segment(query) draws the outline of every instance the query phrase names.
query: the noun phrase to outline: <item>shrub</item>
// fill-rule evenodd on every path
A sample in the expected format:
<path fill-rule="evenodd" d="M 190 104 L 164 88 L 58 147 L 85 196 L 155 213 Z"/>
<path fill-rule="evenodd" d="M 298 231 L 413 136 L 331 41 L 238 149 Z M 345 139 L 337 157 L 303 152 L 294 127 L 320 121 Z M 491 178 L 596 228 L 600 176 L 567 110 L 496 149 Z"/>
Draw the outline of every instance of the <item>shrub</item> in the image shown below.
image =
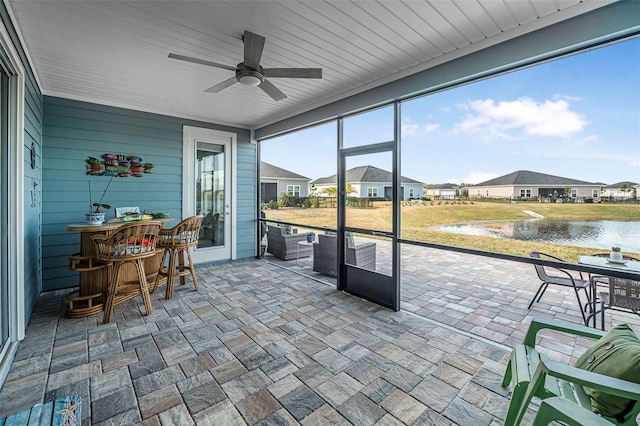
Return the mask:
<path fill-rule="evenodd" d="M 295 197 L 286 193 L 282 193 L 280 196 L 278 203 L 280 207 L 293 207 L 295 204 Z"/>

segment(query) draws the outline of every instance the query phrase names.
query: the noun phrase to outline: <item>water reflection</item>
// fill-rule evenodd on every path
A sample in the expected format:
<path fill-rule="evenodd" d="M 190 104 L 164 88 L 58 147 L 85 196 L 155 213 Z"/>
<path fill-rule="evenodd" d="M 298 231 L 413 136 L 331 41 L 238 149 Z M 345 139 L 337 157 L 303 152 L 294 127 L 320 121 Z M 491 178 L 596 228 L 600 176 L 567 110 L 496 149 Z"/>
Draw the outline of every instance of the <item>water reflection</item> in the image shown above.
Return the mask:
<path fill-rule="evenodd" d="M 440 231 L 481 236 L 488 236 L 496 238 L 506 238 L 518 240 L 559 244 L 608 250 L 615 245 L 621 246 L 624 251 L 640 252 L 640 222 L 594 221 L 569 221 L 532 219 L 534 220 L 494 222 L 485 221 L 454 225 L 439 226 L 432 228 Z"/>

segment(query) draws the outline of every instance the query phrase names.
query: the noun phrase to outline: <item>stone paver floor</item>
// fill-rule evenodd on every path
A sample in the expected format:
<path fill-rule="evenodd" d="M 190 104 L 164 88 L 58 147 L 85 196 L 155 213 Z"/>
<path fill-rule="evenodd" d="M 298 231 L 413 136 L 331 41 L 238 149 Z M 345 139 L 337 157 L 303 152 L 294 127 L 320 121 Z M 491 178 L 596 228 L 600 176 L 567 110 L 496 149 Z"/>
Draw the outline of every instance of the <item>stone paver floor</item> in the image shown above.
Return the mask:
<path fill-rule="evenodd" d="M 83 424 L 126 424 L 165 425 L 212 424 L 346 424 L 501 425 L 508 402 L 508 392 L 499 386 L 511 345 L 519 342 L 532 316 L 553 316 L 580 322 L 574 295 L 553 289 L 530 311 L 525 307 L 538 285 L 532 266 L 428 249 L 403 250 L 403 312 L 393 312 L 335 290 L 333 286 L 299 273 L 310 272 L 310 259 L 287 262 L 286 266 L 259 260 L 247 260 L 197 269 L 201 290 L 195 293 L 191 285 L 179 286 L 172 301 L 163 299 L 164 288 L 152 295 L 154 312 L 142 317 L 143 305 L 137 298 L 116 307 L 113 323 L 101 324 L 101 314 L 84 319 L 65 319 L 61 292 L 42 294 L 0 395 L 0 417 L 75 392 L 83 397 Z M 542 343 L 553 357 L 571 362 L 582 353 L 589 342 L 550 335 Z M 639 321 L 633 317 L 616 314 L 609 321 L 629 321 L 637 332 Z"/>

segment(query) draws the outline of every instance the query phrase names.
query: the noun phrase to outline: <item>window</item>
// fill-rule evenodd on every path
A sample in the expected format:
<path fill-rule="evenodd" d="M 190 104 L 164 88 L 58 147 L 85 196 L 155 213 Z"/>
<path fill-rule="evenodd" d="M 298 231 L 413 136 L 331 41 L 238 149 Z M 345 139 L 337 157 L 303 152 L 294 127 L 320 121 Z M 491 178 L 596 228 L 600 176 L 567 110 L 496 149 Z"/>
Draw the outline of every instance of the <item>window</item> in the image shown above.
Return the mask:
<path fill-rule="evenodd" d="M 367 189 L 367 196 L 370 198 L 374 197 L 378 197 L 378 188 L 376 187 L 372 187 Z"/>
<path fill-rule="evenodd" d="M 408 194 L 409 198 L 414 198 L 415 194 L 414 196 L 414 188 L 409 188 L 409 192 Z"/>
<path fill-rule="evenodd" d="M 572 189 L 571 188 L 570 193 L 571 198 L 577 198 L 577 191 L 576 189 Z"/>
<path fill-rule="evenodd" d="M 520 198 L 531 198 L 532 194 L 532 193 L 531 189 L 520 189 Z"/>
<path fill-rule="evenodd" d="M 300 196 L 300 185 L 287 185 L 287 194 L 291 196 L 298 197 Z"/>
<path fill-rule="evenodd" d="M 593 189 L 592 192 L 592 197 L 594 198 L 598 198 L 599 196 L 599 190 L 597 189 Z"/>

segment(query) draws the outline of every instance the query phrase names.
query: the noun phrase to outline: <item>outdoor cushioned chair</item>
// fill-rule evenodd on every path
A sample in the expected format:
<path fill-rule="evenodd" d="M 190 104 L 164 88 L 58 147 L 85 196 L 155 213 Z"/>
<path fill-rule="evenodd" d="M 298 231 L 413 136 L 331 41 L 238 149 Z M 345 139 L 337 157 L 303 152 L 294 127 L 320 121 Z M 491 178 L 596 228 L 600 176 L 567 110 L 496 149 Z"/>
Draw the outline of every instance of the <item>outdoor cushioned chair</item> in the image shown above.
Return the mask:
<path fill-rule="evenodd" d="M 298 242 L 307 241 L 307 237 L 306 233 L 288 235 L 287 231 L 284 227 L 280 227 L 268 225 L 267 234 L 267 252 L 273 254 L 274 256 L 283 260 L 289 260 L 294 259 L 297 257 L 309 257 L 312 253 L 312 249 L 311 245 L 304 245 L 298 246 Z"/>
<path fill-rule="evenodd" d="M 616 326 L 608 333 L 592 328 L 559 320 L 533 318 L 523 342 L 513 349 L 502 383 L 503 388 L 513 383 L 512 395 L 504 425 L 519 425 L 533 396 L 543 399 L 560 397 L 600 415 L 615 425 L 636 425 L 635 418 L 640 412 L 640 345 L 640 341 L 626 324 Z M 551 360 L 535 348 L 537 332 L 545 329 L 552 330 L 576 336 L 580 336 L 599 340 L 580 357 L 573 367 Z"/>
<path fill-rule="evenodd" d="M 198 215 L 184 219 L 172 228 L 165 229 L 161 229 L 158 244 L 158 249 L 164 249 L 163 256 L 153 289 L 155 291 L 163 277 L 167 278 L 167 286 L 165 294 L 165 299 L 171 299 L 173 295 L 174 283 L 174 279 L 178 277 L 181 285 L 186 284 L 186 276 L 191 275 L 194 285 L 194 290 L 199 291 L 197 279 L 190 251 L 190 249 L 197 246 L 201 226 L 204 216 Z M 168 256 L 169 259 L 168 266 L 165 267 L 165 262 Z M 188 262 L 185 261 L 185 253 L 187 258 Z"/>
<path fill-rule="evenodd" d="M 337 276 L 337 236 L 330 234 L 320 234 L 318 237 L 318 243 L 313 244 L 313 271 L 333 276 Z M 347 235 L 346 240 L 346 263 L 352 265 L 365 269 L 375 271 L 376 265 L 376 243 L 371 242 L 355 245 L 352 236 Z"/>
<path fill-rule="evenodd" d="M 573 288 L 576 295 L 583 320 L 585 325 L 589 322 L 585 311 L 585 307 L 589 308 L 591 305 L 589 291 L 590 285 L 589 281 L 583 279 L 581 273 L 579 278 L 574 277 L 571 273 L 563 269 L 558 268 L 534 264 L 537 275 L 542 282 L 536 293 L 528 306 L 530 310 L 534 302 L 539 302 L 544 293 L 549 285 L 555 285 Z M 563 262 L 565 260 L 540 252 L 530 252 L 531 258 L 540 259 L 553 260 Z M 583 305 L 580 298 L 579 290 L 583 290 L 587 299 L 587 303 Z"/>
<path fill-rule="evenodd" d="M 158 237 L 162 223 L 157 221 L 130 222 L 121 226 L 111 236 L 95 235 L 91 237 L 96 249 L 96 257 L 111 268 L 111 272 L 106 293 L 106 301 L 104 309 L 103 323 L 110 322 L 114 306 L 139 295 L 142 297 L 146 314 L 149 315 L 152 311 L 151 302 L 144 264 L 144 259 L 155 256 Z M 130 282 L 121 282 L 120 274 L 121 266 L 127 263 L 132 263 L 137 271 L 137 280 Z"/>

